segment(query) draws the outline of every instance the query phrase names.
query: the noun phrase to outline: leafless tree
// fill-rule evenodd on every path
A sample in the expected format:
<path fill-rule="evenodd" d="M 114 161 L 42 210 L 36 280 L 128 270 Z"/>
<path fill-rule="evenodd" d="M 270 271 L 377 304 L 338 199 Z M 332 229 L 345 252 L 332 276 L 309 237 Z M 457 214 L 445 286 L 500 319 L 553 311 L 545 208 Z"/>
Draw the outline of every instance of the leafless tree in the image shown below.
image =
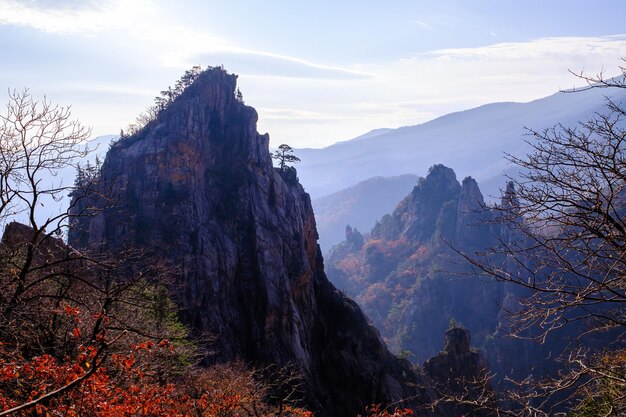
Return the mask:
<path fill-rule="evenodd" d="M 46 217 L 42 208 L 53 200 L 58 200 L 65 194 L 71 191 L 73 184 L 65 182 L 58 173 L 63 169 L 75 167 L 81 157 L 85 156 L 88 150 L 81 144 L 88 139 L 91 131 L 72 118 L 70 108 L 51 104 L 46 98 L 40 101 L 34 99 L 27 89 L 21 92 L 10 91 L 5 113 L 0 116 L 0 226 L 4 226 L 7 222 L 18 220 L 28 224 L 37 232 L 38 236 L 42 233 L 57 233 L 67 218 L 67 212 L 56 213 Z"/>
<path fill-rule="evenodd" d="M 58 389 L 0 414 L 9 414 L 32 407 L 79 385 L 92 374 L 122 338 L 125 346 L 138 340 L 187 337 L 184 327 L 170 327 L 174 307 L 158 286 L 164 282 L 169 270 L 157 262 L 144 262 L 145 254 L 131 248 L 110 253 L 89 250 L 79 251 L 68 246 L 62 239 L 65 230 L 73 225 L 73 218 L 95 214 L 89 202 L 99 190 L 106 192 L 106 187 L 95 189 L 94 183 L 98 178 L 97 170 L 84 170 L 76 184 L 61 176 L 76 167 L 88 151 L 82 143 L 90 136 L 90 130 L 71 118 L 70 108 L 51 104 L 47 99 L 36 101 L 26 89 L 21 92 L 10 91 L 5 114 L 0 115 L 0 229 L 3 233 L 0 250 L 0 346 L 19 353 L 25 359 L 46 353 L 58 358 L 75 357 L 78 346 L 92 346 L 97 354 L 92 366 L 79 378 Z M 52 211 L 44 207 L 69 193 L 73 194 L 74 210 Z M 165 359 L 158 369 L 167 369 L 168 363 Z"/>
<path fill-rule="evenodd" d="M 25 89 L 21 92 L 10 91 L 5 114 L 0 115 L 0 227 L 5 228 L 12 222 L 20 221 L 28 225 L 30 233 L 20 233 L 22 238 L 27 240 L 18 251 L 5 242 L 3 246 L 3 271 L 7 279 L 0 301 L 3 317 L 8 317 L 28 291 L 42 283 L 41 276 L 31 279 L 31 272 L 40 269 L 39 261 L 49 253 L 59 260 L 59 248 L 56 238 L 67 225 L 68 215 L 66 211 L 55 213 L 46 209 L 44 205 L 53 203 L 72 190 L 73 184 L 64 182 L 59 173 L 64 169 L 73 167 L 81 156 L 85 155 L 87 149 L 81 149 L 81 143 L 88 138 L 91 131 L 72 119 L 69 108 L 51 104 L 47 99 L 36 101 Z M 61 272 L 56 264 L 51 273 L 55 277 Z"/>
<path fill-rule="evenodd" d="M 626 58 L 621 58 L 622 64 L 618 66 L 620 74 L 617 76 L 607 78 L 605 69 L 603 69 L 595 75 L 590 75 L 582 71 L 578 73 L 571 71 L 569 72 L 579 79 L 585 81 L 587 85 L 581 88 L 574 88 L 571 92 L 581 91 L 593 88 L 626 88 Z"/>
<path fill-rule="evenodd" d="M 479 255 L 466 255 L 466 259 L 480 271 L 502 281 L 522 288 L 517 305 L 511 309 L 511 333 L 518 337 L 531 337 L 543 344 L 550 335 L 558 334 L 570 342 L 560 358 L 563 366 L 558 375 L 515 381 L 519 390 L 511 390 L 508 397 L 518 403 L 517 411 L 509 411 L 514 415 L 550 415 L 559 408 L 572 410 L 579 415 L 623 415 L 626 411 L 626 351 L 624 335 L 626 328 L 626 129 L 626 110 L 622 104 L 607 97 L 606 111 L 574 127 L 560 125 L 543 131 L 529 131 L 532 150 L 527 157 L 508 155 L 510 161 L 521 168 L 521 178 L 510 183 L 506 204 L 496 208 L 505 229 L 497 246 Z M 624 78 L 606 79 L 601 73 L 594 77 L 579 75 L 589 83 L 589 88 L 626 88 Z"/>
<path fill-rule="evenodd" d="M 203 71 L 201 65 L 194 65 L 191 69 L 186 71 L 176 82 L 174 86 L 160 92 L 160 95 L 154 98 L 154 104 L 147 107 L 145 111 L 139 114 L 134 122 L 127 126 L 126 131 L 122 130 L 120 137 L 127 137 L 132 136 L 138 133 L 146 126 L 156 120 L 160 113 L 164 110 L 189 87 L 191 86 Z M 240 91 L 236 96 L 238 100 L 243 101 Z"/>

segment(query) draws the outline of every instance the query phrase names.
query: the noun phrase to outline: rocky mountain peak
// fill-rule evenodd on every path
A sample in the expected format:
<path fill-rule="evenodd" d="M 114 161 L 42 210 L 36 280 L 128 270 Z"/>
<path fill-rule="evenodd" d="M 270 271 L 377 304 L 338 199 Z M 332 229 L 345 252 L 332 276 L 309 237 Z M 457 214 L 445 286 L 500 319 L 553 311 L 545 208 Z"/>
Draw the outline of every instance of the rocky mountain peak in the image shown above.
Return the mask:
<path fill-rule="evenodd" d="M 484 224 L 489 215 L 484 206 L 484 199 L 475 180 L 470 177 L 464 179 L 462 185 L 457 181 L 456 175 L 451 168 L 438 164 L 430 168 L 427 176 L 420 179 L 410 194 L 400 203 L 392 214 L 384 217 L 372 231 L 372 237 L 385 239 L 389 240 L 403 238 L 416 243 L 424 243 L 442 238 L 449 242 L 472 245 L 482 240 L 486 233 Z M 468 229 L 467 225 L 476 226 Z"/>
<path fill-rule="evenodd" d="M 457 180 L 455 172 L 451 169 L 441 164 L 437 164 L 430 168 L 426 177 L 419 180 L 417 185 L 414 189 L 412 195 L 414 201 L 423 204 L 429 204 L 433 207 L 455 198 L 459 193 L 461 188 Z"/>
<path fill-rule="evenodd" d="M 431 338 L 423 338 L 425 334 L 443 334 L 453 317 L 463 317 L 464 323 L 482 343 L 491 331 L 498 306 L 494 302 L 492 310 L 479 319 L 467 314 L 467 306 L 481 305 L 487 298 L 497 300 L 502 296 L 483 282 L 468 279 L 466 265 L 457 251 L 468 253 L 484 250 L 490 245 L 497 232 L 491 222 L 493 212 L 485 207 L 482 194 L 476 181 L 469 176 L 459 183 L 453 170 L 442 165 L 435 165 L 391 214 L 384 216 L 366 238 L 362 248 L 351 252 L 348 244 L 338 245 L 329 258 L 327 271 L 332 280 L 351 294 L 355 294 L 358 300 L 394 349 L 401 351 L 408 350 L 422 358 L 431 356 L 440 350 L 439 343 Z M 448 334 L 449 348 L 456 353 L 469 352 L 469 335 L 463 330 L 453 330 Z"/>
<path fill-rule="evenodd" d="M 484 206 L 484 199 L 482 194 L 476 181 L 472 177 L 468 176 L 462 180 L 462 198 L 470 202 L 475 206 L 480 208 L 480 207 Z"/>
<path fill-rule="evenodd" d="M 508 210 L 515 207 L 519 206 L 519 202 L 515 188 L 515 183 L 512 181 L 508 181 L 504 192 L 501 199 L 501 206 L 504 210 Z"/>
<path fill-rule="evenodd" d="M 94 187 L 96 195 L 108 194 L 111 200 L 105 202 L 95 196 L 97 215 L 79 219 L 70 238 L 73 245 L 102 247 L 113 249 L 130 245 L 158 256 L 177 268 L 173 273 L 172 295 L 180 307 L 181 318 L 199 335 L 207 335 L 214 338 L 215 361 L 241 358 L 252 363 L 294 367 L 302 377 L 306 402 L 322 415 L 351 416 L 362 413 L 366 405 L 409 397 L 426 400 L 409 385 L 419 379 L 408 364 L 390 354 L 378 334 L 355 303 L 343 296 L 326 278 L 309 196 L 297 181 L 286 181 L 272 165 L 268 147 L 269 136 L 256 133 L 257 113 L 236 95 L 236 77 L 219 68 L 212 68 L 202 74 L 137 134 L 122 139 L 111 148 L 102 167 L 99 187 Z"/>
<path fill-rule="evenodd" d="M 483 196 L 476 181 L 470 177 L 466 177 L 462 183 L 462 189 L 459 198 L 457 209 L 456 236 L 456 243 L 465 249 L 473 249 L 485 246 L 490 240 L 490 228 L 489 224 L 492 214 L 485 204 Z"/>
<path fill-rule="evenodd" d="M 442 185 L 448 185 L 454 188 L 456 188 L 454 184 L 457 182 L 456 175 L 453 169 L 447 167 L 442 164 L 436 164 L 429 168 L 427 176 L 425 179 L 426 183 Z"/>

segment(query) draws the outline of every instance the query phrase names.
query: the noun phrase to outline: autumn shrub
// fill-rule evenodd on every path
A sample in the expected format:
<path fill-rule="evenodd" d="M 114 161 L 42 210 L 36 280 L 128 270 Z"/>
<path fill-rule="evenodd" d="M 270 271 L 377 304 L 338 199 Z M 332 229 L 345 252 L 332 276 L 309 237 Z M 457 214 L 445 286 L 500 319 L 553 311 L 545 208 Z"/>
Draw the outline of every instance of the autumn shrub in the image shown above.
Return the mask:
<path fill-rule="evenodd" d="M 270 387 L 256 378 L 255 371 L 248 369 L 240 360 L 230 364 L 224 364 L 205 369 L 190 367 L 186 375 L 162 375 L 154 371 L 154 362 L 168 352 L 173 352 L 176 348 L 165 339 L 158 343 L 149 341 L 131 345 L 125 353 L 103 354 L 102 350 L 92 345 L 79 347 L 77 355 L 59 360 L 47 354 L 27 359 L 10 345 L 0 343 L 0 417 L 9 411 L 16 416 L 32 416 L 34 411 L 35 415 L 48 416 L 60 415 L 68 416 L 119 417 L 143 416 L 148 417 L 166 416 L 177 417 L 217 417 L 260 416 L 311 417 L 312 413 L 289 404 L 271 405 L 266 401 L 266 395 Z"/>

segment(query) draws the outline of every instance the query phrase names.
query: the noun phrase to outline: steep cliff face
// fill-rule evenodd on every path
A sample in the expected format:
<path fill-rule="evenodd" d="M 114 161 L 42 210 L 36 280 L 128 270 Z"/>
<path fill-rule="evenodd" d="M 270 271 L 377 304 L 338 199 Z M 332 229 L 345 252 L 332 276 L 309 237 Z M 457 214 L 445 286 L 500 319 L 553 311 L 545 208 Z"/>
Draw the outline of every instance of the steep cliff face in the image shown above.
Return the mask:
<path fill-rule="evenodd" d="M 359 307 L 336 290 L 326 278 L 317 240 L 315 221 L 309 198 L 297 181 L 273 168 L 268 148 L 269 137 L 256 132 L 257 112 L 235 97 L 236 77 L 217 67 L 206 71 L 137 135 L 122 139 L 111 148 L 102 167 L 99 191 L 107 190 L 113 204 L 98 202 L 102 212 L 78 222 L 70 238 L 72 244 L 80 246 L 101 245 L 108 249 L 129 246 L 150 251 L 174 266 L 173 295 L 181 307 L 181 317 L 199 334 L 207 334 L 215 337 L 216 360 L 228 360 L 237 357 L 259 364 L 293 365 L 303 374 L 308 402 L 323 413 L 335 416 L 353 416 L 369 403 L 395 400 L 417 394 L 406 383 L 417 378 L 407 365 L 389 353 L 376 330 L 368 324 Z"/>

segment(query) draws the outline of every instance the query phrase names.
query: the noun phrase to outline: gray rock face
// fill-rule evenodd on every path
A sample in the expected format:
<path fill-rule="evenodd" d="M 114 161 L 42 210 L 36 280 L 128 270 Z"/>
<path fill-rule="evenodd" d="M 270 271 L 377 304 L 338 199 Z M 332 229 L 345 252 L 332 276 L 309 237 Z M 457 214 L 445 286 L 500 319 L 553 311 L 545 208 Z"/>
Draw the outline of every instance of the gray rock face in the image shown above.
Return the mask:
<path fill-rule="evenodd" d="M 456 231 L 456 241 L 459 246 L 468 249 L 474 249 L 480 247 L 484 247 L 485 243 L 490 241 L 491 235 L 489 227 L 486 226 L 493 215 L 486 208 L 483 196 L 475 180 L 470 177 L 466 177 L 462 183 L 462 189 L 458 201 Z"/>
<path fill-rule="evenodd" d="M 106 248 L 137 247 L 150 251 L 176 267 L 172 289 L 174 298 L 181 307 L 181 318 L 199 334 L 209 334 L 216 338 L 216 360 L 229 360 L 238 357 L 257 364 L 293 365 L 303 374 L 308 403 L 323 415 L 354 416 L 370 403 L 391 401 L 417 394 L 407 383 L 417 378 L 408 365 L 390 354 L 375 329 L 369 325 L 358 306 L 335 289 L 326 278 L 317 239 L 315 220 L 308 195 L 296 181 L 273 168 L 268 148 L 269 137 L 256 132 L 257 112 L 235 98 L 236 77 L 217 68 L 206 71 L 152 122 L 136 135 L 121 140 L 110 149 L 102 168 L 100 190 L 107 189 L 115 204 L 106 208 L 94 218 L 80 220 L 70 238 L 74 246 L 102 245 Z"/>

